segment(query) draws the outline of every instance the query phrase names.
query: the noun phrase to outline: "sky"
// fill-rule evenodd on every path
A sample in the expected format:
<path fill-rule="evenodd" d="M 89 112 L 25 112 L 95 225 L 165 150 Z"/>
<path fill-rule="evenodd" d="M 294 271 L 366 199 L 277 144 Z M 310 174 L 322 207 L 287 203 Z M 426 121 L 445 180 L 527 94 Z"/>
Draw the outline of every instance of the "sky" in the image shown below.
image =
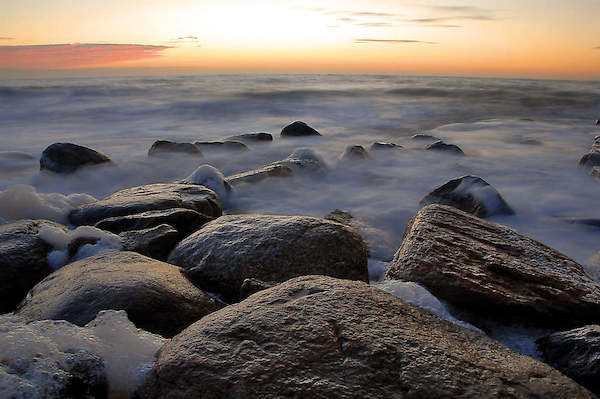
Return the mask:
<path fill-rule="evenodd" d="M 539 0 L 469 1 L 451 0 L 433 1 L 347 0 L 343 1 L 207 0 L 0 0 L 0 75 L 21 74 L 42 74 L 52 70 L 75 74 L 93 70 L 114 73 L 122 71 L 191 71 L 199 73 L 366 73 L 600 79 L 600 0 Z"/>

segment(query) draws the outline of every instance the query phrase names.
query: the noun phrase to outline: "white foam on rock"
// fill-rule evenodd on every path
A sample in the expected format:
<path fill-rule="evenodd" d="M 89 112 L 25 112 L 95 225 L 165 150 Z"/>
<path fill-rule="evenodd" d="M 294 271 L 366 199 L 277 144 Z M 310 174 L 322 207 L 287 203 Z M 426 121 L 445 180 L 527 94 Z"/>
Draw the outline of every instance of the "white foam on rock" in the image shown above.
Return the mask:
<path fill-rule="evenodd" d="M 37 192 L 33 186 L 21 184 L 16 184 L 0 192 L 0 203 L 3 205 L 0 208 L 0 217 L 9 221 L 21 219 L 46 219 L 65 224 L 68 223 L 68 213 L 75 208 L 82 205 L 96 201 L 95 198 L 87 194 L 76 193 L 68 195 L 53 193 L 46 194 Z"/>
<path fill-rule="evenodd" d="M 422 286 L 413 282 L 406 282 L 395 280 L 386 280 L 376 284 L 375 286 L 401 299 L 405 302 L 425 310 L 438 316 L 443 319 L 464 327 L 483 333 L 483 331 L 470 324 L 455 318 L 449 313 L 445 305 Z"/>
<path fill-rule="evenodd" d="M 90 226 L 80 226 L 73 230 L 66 232 L 58 228 L 50 226 L 43 226 L 37 236 L 54 248 L 47 256 L 48 263 L 55 271 L 71 261 L 71 262 L 99 254 L 109 252 L 120 251 L 123 249 L 121 239 L 118 235 Z M 70 260 L 69 258 L 68 249 L 69 244 L 79 238 L 90 238 L 99 240 L 93 244 L 86 244 L 80 247 Z"/>
<path fill-rule="evenodd" d="M 27 324 L 17 316 L 10 315 L 0 316 L 0 396 L 10 398 L 59 398 L 67 377 L 68 372 L 78 366 L 85 368 L 88 373 L 101 378 L 103 373 L 108 380 L 109 398 L 129 398 L 144 379 L 154 361 L 156 353 L 166 340 L 162 337 L 136 328 L 128 319 L 125 311 L 106 310 L 99 312 L 98 316 L 84 327 L 79 327 L 68 322 L 49 320 L 37 321 Z"/>
<path fill-rule="evenodd" d="M 225 176 L 216 168 L 210 165 L 206 164 L 198 167 L 194 172 L 184 179 L 180 180 L 179 183 L 186 184 L 195 184 L 202 185 L 214 191 L 223 202 L 228 196 L 228 191 L 225 184 Z"/>

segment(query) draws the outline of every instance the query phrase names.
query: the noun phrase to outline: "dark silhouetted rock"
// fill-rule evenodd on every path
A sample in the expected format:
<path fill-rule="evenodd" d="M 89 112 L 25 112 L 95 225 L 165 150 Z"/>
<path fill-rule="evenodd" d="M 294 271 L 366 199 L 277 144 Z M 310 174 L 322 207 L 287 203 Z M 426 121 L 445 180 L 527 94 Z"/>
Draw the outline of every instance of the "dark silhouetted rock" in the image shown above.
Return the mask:
<path fill-rule="evenodd" d="M 221 308 L 221 304 L 196 287 L 182 275 L 178 267 L 131 252 L 112 252 L 87 258 L 67 265 L 52 274 L 35 286 L 19 306 L 17 313 L 29 320 L 42 320 L 47 319 L 66 320 L 81 326 L 94 319 L 98 311 L 108 309 L 126 311 L 131 321 L 139 328 L 168 337 L 173 336 L 189 325 L 205 315 Z"/>
<path fill-rule="evenodd" d="M 104 219 L 129 215 L 133 215 L 149 211 L 166 210 L 176 208 L 184 208 L 191 209 L 210 217 L 219 217 L 222 213 L 222 208 L 220 200 L 214 192 L 203 186 L 183 184 L 151 184 L 121 190 L 103 199 L 80 207 L 72 211 L 69 215 L 69 220 L 75 225 L 93 225 Z"/>
<path fill-rule="evenodd" d="M 200 157 L 202 156 L 201 150 L 195 145 L 191 143 L 177 143 L 169 141 L 163 140 L 158 140 L 153 143 L 151 147 L 148 151 L 148 156 L 152 156 L 170 154 L 176 153 L 181 154 L 187 154 Z"/>
<path fill-rule="evenodd" d="M 395 151 L 403 149 L 403 147 L 399 145 L 393 143 L 383 142 L 375 142 L 370 146 L 370 151 L 379 151 L 384 152 Z"/>
<path fill-rule="evenodd" d="M 126 231 L 119 234 L 123 246 L 123 250 L 136 252 L 149 257 L 160 260 L 165 260 L 170 252 L 180 240 L 180 235 L 178 231 L 168 224 L 163 224 L 143 230 L 136 230 Z"/>
<path fill-rule="evenodd" d="M 354 161 L 368 159 L 369 155 L 363 146 L 357 145 L 352 145 L 347 147 L 342 155 L 341 154 L 340 160 L 345 161 Z"/>
<path fill-rule="evenodd" d="M 416 134 L 411 137 L 412 140 L 421 141 L 440 141 L 440 139 L 439 138 L 432 135 L 424 134 Z"/>
<path fill-rule="evenodd" d="M 42 154 L 40 161 L 40 170 L 49 170 L 58 173 L 71 173 L 83 166 L 93 165 L 112 162 L 107 156 L 92 149 L 74 144 L 70 143 L 54 143 L 45 149 Z"/>
<path fill-rule="evenodd" d="M 589 152 L 582 157 L 579 162 L 579 167 L 587 170 L 591 170 L 592 168 L 600 166 L 600 136 L 596 136 Z"/>
<path fill-rule="evenodd" d="M 268 133 L 261 132 L 259 133 L 249 133 L 232 136 L 226 139 L 230 140 L 246 142 L 269 142 L 273 141 L 273 136 Z"/>
<path fill-rule="evenodd" d="M 273 282 L 267 282 L 260 280 L 252 278 L 246 278 L 241 285 L 239 297 L 241 301 L 256 293 L 261 291 L 272 287 L 278 284 Z"/>
<path fill-rule="evenodd" d="M 207 224 L 200 230 L 180 242 L 168 257 L 168 262 L 183 267 L 185 272 L 194 282 L 207 291 L 218 293 L 228 300 L 234 301 L 238 299 L 241 286 L 245 278 L 253 278 L 265 281 L 281 282 L 293 277 L 311 274 L 322 274 L 342 278 L 368 281 L 367 254 L 365 244 L 357 231 L 350 227 L 324 219 L 298 216 L 244 215 L 227 215 Z"/>
<path fill-rule="evenodd" d="M 214 219 L 214 218 L 190 209 L 182 208 L 172 208 L 163 210 L 149 211 L 131 215 L 121 216 L 104 219 L 94 225 L 96 227 L 117 234 L 127 231 L 134 230 L 142 230 L 154 227 L 163 224 L 167 224 L 175 228 L 179 233 L 181 239 L 195 231 L 206 223 Z"/>
<path fill-rule="evenodd" d="M 597 321 L 600 316 L 600 285 L 587 276 L 582 266 L 561 253 L 507 227 L 489 222 L 452 207 L 441 205 L 429 205 L 421 210 L 407 225 L 402 244 L 386 274 L 388 278 L 416 282 L 422 285 L 437 297 L 474 316 L 473 323 L 482 328 L 487 328 L 481 324 L 488 317 L 504 322 L 515 322 L 555 328 L 571 327 Z"/>
<path fill-rule="evenodd" d="M 594 398 L 592 394 L 548 365 L 513 351 L 480 333 L 457 326 L 399 300 L 388 293 L 364 283 L 321 276 L 309 276 L 296 278 L 252 296 L 239 304 L 222 309 L 193 324 L 162 347 L 153 368 L 137 393 L 141 398 L 413 398 Z"/>
<path fill-rule="evenodd" d="M 452 144 L 447 144 L 440 140 L 427 146 L 426 150 L 443 152 L 446 153 L 454 155 L 464 156 L 465 155 L 463 151 L 456 145 Z"/>
<path fill-rule="evenodd" d="M 198 142 L 194 143 L 197 147 L 204 151 L 210 151 L 208 152 L 217 151 L 227 151 L 231 152 L 248 151 L 249 149 L 245 144 L 239 141 L 234 141 L 226 140 L 228 141 L 206 142 Z"/>
<path fill-rule="evenodd" d="M 600 325 L 590 325 L 568 331 L 554 333 L 536 341 L 542 353 L 544 360 L 555 368 L 596 394 L 600 395 Z"/>
<path fill-rule="evenodd" d="M 15 222 L 0 225 L 0 290 L 1 294 L 0 307 L 0 315 L 14 310 L 18 304 L 32 287 L 53 271 L 47 261 L 47 255 L 53 248 L 37 236 L 39 231 L 45 227 L 60 229 L 66 232 L 66 227 L 48 220 L 22 220 Z"/>
<path fill-rule="evenodd" d="M 483 218 L 495 215 L 513 215 L 514 211 L 510 207 L 496 190 L 484 180 L 476 176 L 464 176 L 459 178 L 451 180 L 433 191 L 427 195 L 420 201 L 420 205 L 439 204 L 453 206 L 464 211 Z"/>
<path fill-rule="evenodd" d="M 296 121 L 284 127 L 281 132 L 281 137 L 293 137 L 314 136 L 321 136 L 321 134 L 316 130 L 308 125 L 304 122 L 300 121 Z"/>

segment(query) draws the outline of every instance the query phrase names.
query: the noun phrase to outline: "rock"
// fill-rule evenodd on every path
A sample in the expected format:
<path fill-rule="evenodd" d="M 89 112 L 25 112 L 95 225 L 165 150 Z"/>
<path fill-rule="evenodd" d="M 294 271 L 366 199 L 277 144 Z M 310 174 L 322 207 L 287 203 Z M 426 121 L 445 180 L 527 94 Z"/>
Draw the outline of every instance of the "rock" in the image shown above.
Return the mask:
<path fill-rule="evenodd" d="M 256 183 L 269 178 L 282 178 L 293 177 L 293 172 L 290 167 L 282 165 L 268 165 L 261 168 L 235 174 L 227 177 L 226 179 L 227 183 L 233 186 L 248 183 Z"/>
<path fill-rule="evenodd" d="M 308 125 L 304 122 L 300 121 L 296 121 L 284 127 L 281 132 L 281 137 L 294 137 L 315 136 L 321 136 L 321 134 L 316 130 Z"/>
<path fill-rule="evenodd" d="M 600 125 L 600 120 L 596 120 L 595 123 L 595 125 Z"/>
<path fill-rule="evenodd" d="M 596 167 L 600 166 L 600 136 L 596 136 L 589 152 L 582 157 L 579 162 L 579 167 L 588 170 L 590 170 Z"/>
<path fill-rule="evenodd" d="M 92 149 L 74 144 L 70 143 L 54 143 L 46 148 L 43 152 L 40 161 L 40 170 L 49 170 L 58 173 L 71 173 L 83 166 L 86 166 L 113 162 L 107 156 Z"/>
<path fill-rule="evenodd" d="M 269 142 L 273 141 L 273 136 L 268 133 L 261 132 L 259 133 L 249 133 L 232 136 L 227 138 L 227 140 L 239 141 L 246 142 Z"/>
<path fill-rule="evenodd" d="M 190 397 L 215 398 L 277 398 L 288 397 L 325 398 L 457 398 L 490 397 L 531 398 L 562 397 L 593 398 L 592 394 L 547 365 L 517 353 L 481 334 L 449 323 L 403 302 L 385 292 L 364 283 L 321 276 L 309 276 L 296 278 L 254 295 L 237 305 L 227 307 L 204 318 L 175 337 L 160 349 L 156 363 L 137 393 L 140 398 L 167 398 Z"/>
<path fill-rule="evenodd" d="M 168 337 L 176 334 L 193 322 L 223 306 L 204 292 L 197 288 L 181 274 L 180 268 L 131 252 L 112 252 L 91 257 L 69 264 L 58 270 L 32 288 L 26 299 L 19 305 L 17 312 L 29 321 L 47 319 L 66 320 L 81 326 L 92 320 L 101 309 L 126 310 L 131 321 L 139 328 Z"/>
<path fill-rule="evenodd" d="M 513 215 L 514 211 L 510 207 L 496 190 L 484 180 L 476 176 L 464 176 L 459 178 L 451 180 L 428 194 L 419 202 L 421 206 L 432 204 L 440 204 L 452 206 L 482 218 L 489 217 L 495 215 Z"/>
<path fill-rule="evenodd" d="M 180 240 L 180 235 L 178 231 L 168 224 L 162 224 L 155 227 L 142 230 L 136 230 L 126 231 L 119 234 L 123 247 L 124 251 L 132 251 L 159 260 L 165 260 L 170 252 Z"/>
<path fill-rule="evenodd" d="M 144 212 L 181 208 L 191 209 L 210 217 L 219 217 L 222 213 L 221 202 L 216 194 L 211 190 L 199 185 L 175 184 L 151 184 L 121 190 L 101 200 L 84 205 L 72 211 L 69 215 L 69 220 L 75 225 L 93 225 L 104 219 L 120 216 L 133 215 Z"/>
<path fill-rule="evenodd" d="M 393 143 L 383 142 L 375 142 L 370 146 L 370 151 L 384 151 L 388 152 L 394 150 L 394 151 L 403 149 L 403 147 L 399 145 Z"/>
<path fill-rule="evenodd" d="M 351 224 L 354 218 L 352 214 L 349 212 L 344 211 L 339 209 L 335 209 L 335 210 L 331 212 L 324 216 L 325 219 L 334 221 L 335 222 L 347 225 Z"/>
<path fill-rule="evenodd" d="M 149 211 L 131 215 L 113 217 L 101 220 L 100 222 L 96 223 L 95 227 L 117 234 L 127 231 L 136 230 L 142 230 L 158 226 L 163 224 L 167 224 L 173 227 L 178 231 L 180 240 L 198 229 L 206 223 L 214 219 L 214 217 L 210 217 L 191 209 L 181 208 L 172 208 L 163 210 Z"/>
<path fill-rule="evenodd" d="M 210 165 L 206 164 L 200 166 L 189 176 L 177 182 L 183 184 L 195 184 L 202 185 L 214 191 L 224 203 L 230 195 L 233 187 L 225 180 L 225 176 L 217 169 Z"/>
<path fill-rule="evenodd" d="M 555 219 L 557 219 L 557 220 L 571 224 L 576 224 L 583 225 L 596 228 L 600 228 L 600 219 L 594 218 L 569 217 L 560 217 Z"/>
<path fill-rule="evenodd" d="M 235 301 L 239 299 L 239 294 L 243 281 L 249 277 L 265 281 L 281 282 L 296 276 L 312 274 L 322 274 L 335 277 L 368 281 L 367 254 L 365 245 L 359 234 L 352 228 L 324 219 L 298 216 L 244 215 L 227 215 L 207 224 L 200 230 L 180 242 L 169 256 L 168 262 L 183 267 L 186 275 L 205 290 L 222 295 L 226 300 Z"/>
<path fill-rule="evenodd" d="M 437 297 L 456 307 L 455 312 L 465 312 L 475 326 L 486 329 L 482 324 L 490 316 L 502 322 L 557 328 L 570 327 L 598 321 L 600 314 L 600 285 L 588 277 L 580 265 L 561 253 L 507 227 L 485 221 L 453 207 L 441 205 L 429 205 L 422 209 L 408 224 L 404 234 L 404 240 L 386 274 L 387 278 L 416 282 L 422 285 Z"/>
<path fill-rule="evenodd" d="M 600 395 L 600 325 L 590 325 L 568 331 L 554 333 L 544 337 L 536 341 L 545 361 L 552 366 L 596 394 Z"/>
<path fill-rule="evenodd" d="M 148 156 L 153 156 L 169 154 L 176 153 L 183 154 L 187 154 L 200 157 L 203 155 L 200 149 L 195 145 L 191 143 L 177 143 L 169 141 L 163 140 L 158 140 L 153 143 L 151 147 L 148 151 Z"/>
<path fill-rule="evenodd" d="M 369 155 L 367 151 L 362 146 L 358 145 L 351 145 L 346 148 L 344 152 L 339 159 L 342 161 L 352 161 L 368 159 Z"/>
<path fill-rule="evenodd" d="M 426 150 L 434 151 L 438 151 L 448 153 L 454 155 L 464 156 L 465 155 L 463 151 L 456 145 L 452 144 L 447 144 L 440 140 L 431 144 L 426 147 Z"/>
<path fill-rule="evenodd" d="M 206 142 L 196 142 L 193 144 L 201 150 L 208 151 L 229 151 L 227 152 L 236 151 L 248 151 L 249 149 L 245 144 L 239 141 L 227 140 L 226 141 Z"/>
<path fill-rule="evenodd" d="M 52 227 L 66 232 L 67 228 L 57 223 L 45 220 L 22 220 L 15 222 L 0 225 L 0 291 L 2 295 L 0 302 L 0 315 L 14 310 L 18 304 L 32 287 L 53 271 L 47 260 L 48 253 L 52 250 L 52 246 L 41 239 L 38 234 L 43 227 Z"/>
<path fill-rule="evenodd" d="M 164 344 L 165 338 L 137 329 L 128 319 L 124 311 L 101 311 L 96 318 L 84 327 L 79 327 L 65 321 L 50 320 L 36 321 L 28 324 L 21 318 L 12 315 L 0 316 L 0 398 L 127 398 L 131 397 L 153 363 L 157 350 Z"/>
<path fill-rule="evenodd" d="M 591 177 L 600 178 L 600 168 L 599 166 L 596 166 L 592 167 L 589 173 L 589 174 Z"/>
<path fill-rule="evenodd" d="M 417 141 L 440 141 L 440 139 L 439 138 L 432 135 L 426 134 L 416 134 L 412 136 L 411 139 Z"/>
<path fill-rule="evenodd" d="M 78 251 L 81 247 L 88 244 L 95 245 L 102 238 L 96 237 L 79 236 L 73 239 L 68 243 L 67 250 L 69 258 L 72 258 Z"/>
<path fill-rule="evenodd" d="M 277 283 L 271 282 L 264 282 L 264 281 L 252 278 L 246 278 L 241 285 L 239 297 L 241 301 L 256 293 L 272 287 L 278 284 Z"/>

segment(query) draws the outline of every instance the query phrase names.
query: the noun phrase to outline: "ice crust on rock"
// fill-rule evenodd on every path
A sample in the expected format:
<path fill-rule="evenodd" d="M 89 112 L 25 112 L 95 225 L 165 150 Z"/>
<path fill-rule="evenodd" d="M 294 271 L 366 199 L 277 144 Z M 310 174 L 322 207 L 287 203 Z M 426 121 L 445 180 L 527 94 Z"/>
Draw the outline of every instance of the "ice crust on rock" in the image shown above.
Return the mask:
<path fill-rule="evenodd" d="M 87 194 L 77 193 L 66 195 L 55 193 L 38 193 L 33 186 L 21 184 L 16 184 L 0 192 L 0 217 L 9 221 L 21 219 L 45 219 L 55 221 L 64 224 L 68 223 L 68 215 L 70 211 L 82 205 L 97 201 L 94 197 Z"/>
<path fill-rule="evenodd" d="M 68 263 L 86 258 L 95 255 L 109 252 L 120 251 L 123 249 L 121 239 L 118 235 L 90 226 L 80 226 L 75 229 L 68 232 L 49 226 L 43 226 L 38 234 L 39 237 L 54 248 L 48 255 L 47 258 L 49 264 L 55 271 Z M 81 246 L 70 260 L 69 253 L 69 244 L 78 238 L 84 238 L 97 239 L 98 241 L 93 244 L 89 243 Z"/>
<path fill-rule="evenodd" d="M 166 340 L 161 337 L 136 328 L 128 319 L 125 311 L 108 310 L 99 312 L 98 316 L 84 327 L 80 327 L 65 321 L 47 320 L 37 321 L 27 324 L 19 317 L 11 315 L 0 316 L 0 396 L 8 398 L 59 398 L 64 396 L 64 390 L 72 372 L 82 373 L 90 381 L 98 385 L 108 382 L 108 398 L 130 398 L 137 386 L 143 381 L 155 358 L 156 353 Z"/>

